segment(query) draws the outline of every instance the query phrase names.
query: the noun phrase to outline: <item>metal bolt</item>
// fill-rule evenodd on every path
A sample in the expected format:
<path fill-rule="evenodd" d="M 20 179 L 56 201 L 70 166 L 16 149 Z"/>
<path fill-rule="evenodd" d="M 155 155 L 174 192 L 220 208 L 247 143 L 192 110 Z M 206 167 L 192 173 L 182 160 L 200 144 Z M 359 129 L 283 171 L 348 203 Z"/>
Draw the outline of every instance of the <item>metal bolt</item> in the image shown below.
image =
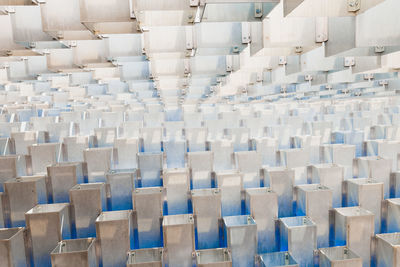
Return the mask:
<path fill-rule="evenodd" d="M 287 251 L 285 254 L 285 265 L 288 265 L 289 263 L 289 254 Z"/>
<path fill-rule="evenodd" d="M 252 217 L 250 216 L 248 216 L 247 221 L 248 224 L 250 224 L 252 220 Z"/>
<path fill-rule="evenodd" d="M 359 0 L 353 0 L 349 2 L 349 6 L 352 7 L 358 6 L 359 4 Z"/>

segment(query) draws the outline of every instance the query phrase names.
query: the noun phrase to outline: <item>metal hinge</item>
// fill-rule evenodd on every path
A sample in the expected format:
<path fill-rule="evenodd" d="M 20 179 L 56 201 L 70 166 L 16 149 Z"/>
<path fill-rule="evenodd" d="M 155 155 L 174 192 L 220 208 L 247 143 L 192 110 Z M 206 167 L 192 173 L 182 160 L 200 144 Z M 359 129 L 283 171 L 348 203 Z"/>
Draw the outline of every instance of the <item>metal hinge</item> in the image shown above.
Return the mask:
<path fill-rule="evenodd" d="M 251 41 L 251 27 L 249 22 L 242 22 L 242 43 L 245 44 L 250 43 Z"/>
<path fill-rule="evenodd" d="M 263 15 L 263 10 L 262 3 L 254 3 L 254 17 L 257 18 L 261 18 Z"/>
<path fill-rule="evenodd" d="M 316 17 L 316 22 L 315 20 L 316 26 L 316 32 L 315 41 L 318 43 L 320 43 L 328 41 L 328 17 Z"/>
<path fill-rule="evenodd" d="M 233 68 L 233 59 L 232 55 L 226 55 L 226 71 L 228 72 L 232 72 Z"/>
<path fill-rule="evenodd" d="M 303 47 L 301 46 L 296 46 L 295 49 L 295 53 L 302 53 L 303 51 Z"/>
<path fill-rule="evenodd" d="M 361 6 L 361 0 L 348 0 L 348 11 L 351 12 L 356 12 L 360 10 Z"/>
<path fill-rule="evenodd" d="M 375 53 L 383 53 L 385 51 L 385 47 L 383 46 L 375 46 Z"/>
<path fill-rule="evenodd" d="M 200 3 L 199 0 L 189 0 L 189 3 L 191 7 L 194 7 L 199 6 Z"/>
<path fill-rule="evenodd" d="M 279 60 L 278 58 L 279 63 L 277 64 L 282 65 L 286 65 L 287 64 L 287 60 L 285 56 L 279 56 Z"/>
<path fill-rule="evenodd" d="M 355 64 L 355 58 L 353 57 L 345 57 L 344 60 L 344 66 L 347 67 L 354 66 Z"/>

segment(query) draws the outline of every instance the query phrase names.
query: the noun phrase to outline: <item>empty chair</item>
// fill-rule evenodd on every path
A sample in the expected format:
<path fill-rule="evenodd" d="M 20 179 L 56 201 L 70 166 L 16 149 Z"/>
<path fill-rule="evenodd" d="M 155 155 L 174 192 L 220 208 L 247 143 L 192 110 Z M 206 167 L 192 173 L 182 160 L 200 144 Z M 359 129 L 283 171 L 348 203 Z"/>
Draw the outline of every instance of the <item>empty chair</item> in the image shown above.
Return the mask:
<path fill-rule="evenodd" d="M 20 227 L 16 228 L 4 228 L 0 229 L 0 242 L 3 248 L 1 251 L 2 255 L 9 255 L 3 258 L 2 263 L 4 266 L 28 266 L 27 256 L 29 252 L 25 250 L 24 237 L 24 228 Z"/>
<path fill-rule="evenodd" d="M 316 121 L 311 123 L 312 132 L 310 134 L 314 135 L 315 136 L 321 136 L 321 140 L 323 144 L 328 143 L 330 142 L 332 127 L 332 123 L 327 121 Z"/>
<path fill-rule="evenodd" d="M 182 121 L 166 121 L 164 124 L 164 135 L 166 140 L 182 140 L 183 138 L 183 134 L 184 122 Z"/>
<path fill-rule="evenodd" d="M 241 174 L 229 171 L 223 172 L 216 172 L 215 176 L 216 180 L 216 186 L 220 189 L 221 193 L 221 212 L 222 216 L 227 216 L 242 215 L 242 191 L 243 187 L 242 182 L 242 176 Z"/>
<path fill-rule="evenodd" d="M 164 108 L 165 116 L 165 120 L 166 122 L 171 121 L 181 121 L 182 119 L 182 112 L 181 107 L 173 105 L 175 106 L 166 107 Z M 165 89 L 164 92 L 166 91 Z"/>
<path fill-rule="evenodd" d="M 342 207 L 342 189 L 344 177 L 344 168 L 335 164 L 317 164 L 309 166 L 309 183 L 320 184 L 327 187 L 332 190 L 333 200 L 332 204 L 333 208 Z"/>
<path fill-rule="evenodd" d="M 98 266 L 98 261 L 96 255 L 95 238 L 85 238 L 83 239 L 78 239 L 64 240 L 58 243 L 58 244 L 51 253 L 51 260 L 52 266 L 56 266 L 65 267 L 72 265 L 78 267 L 94 267 Z"/>
<path fill-rule="evenodd" d="M 0 136 L 3 137 L 11 137 L 11 134 L 14 132 L 18 132 L 30 130 L 29 125 L 26 123 L 17 122 L 3 123 L 0 122 Z"/>
<path fill-rule="evenodd" d="M 312 136 L 308 135 L 306 136 L 296 136 L 292 137 L 292 141 L 291 139 L 293 149 L 294 148 L 302 148 L 308 151 L 309 157 L 309 162 L 313 164 L 321 163 L 320 162 L 320 153 L 321 137 L 319 136 Z"/>
<path fill-rule="evenodd" d="M 141 139 L 142 147 L 141 151 L 148 153 L 159 152 L 161 152 L 162 144 L 162 135 L 163 133 L 162 128 L 142 128 L 141 131 Z"/>
<path fill-rule="evenodd" d="M 202 127 L 202 125 L 203 117 L 201 113 L 195 112 L 184 112 L 183 117 L 184 123 L 184 127 L 187 128 L 198 128 Z"/>
<path fill-rule="evenodd" d="M 367 210 L 374 213 L 375 221 L 375 233 L 381 233 L 381 224 L 382 202 L 384 198 L 383 193 L 384 184 L 373 179 L 363 178 L 359 178 L 357 179 L 350 179 L 345 181 L 344 186 L 346 194 L 345 196 L 346 206 L 350 207 L 353 206 L 358 206 Z"/>
<path fill-rule="evenodd" d="M 260 264 L 262 267 L 273 266 L 298 266 L 296 260 L 292 257 L 290 253 L 286 251 L 287 252 L 277 252 L 261 254 L 258 257 L 259 262 L 260 260 Z"/>
<path fill-rule="evenodd" d="M 108 192 L 108 198 L 109 204 L 108 202 L 109 209 L 114 210 L 123 210 L 132 209 L 132 192 L 137 186 L 137 173 L 136 168 L 132 170 L 123 170 L 121 171 L 113 170 L 106 174 L 107 182 Z"/>
<path fill-rule="evenodd" d="M 279 210 L 278 208 L 279 217 L 289 217 L 294 215 L 294 196 L 295 174 L 295 170 L 289 169 L 282 167 L 269 167 L 264 169 L 263 170 L 264 186 L 268 187 L 272 190 L 277 193 L 278 197 L 278 202 Z"/>
<path fill-rule="evenodd" d="M 237 111 L 224 111 L 220 113 L 219 112 L 218 117 L 222 124 L 223 123 L 225 124 L 226 128 L 235 128 L 239 127 L 240 123 L 240 119 L 239 114 Z"/>
<path fill-rule="evenodd" d="M 164 122 L 165 114 L 162 112 L 153 112 L 149 113 L 145 112 L 143 118 L 145 128 L 146 127 L 150 127 L 148 128 L 155 127 L 161 127 L 163 122 Z"/>
<path fill-rule="evenodd" d="M 47 174 L 49 182 L 47 186 L 49 191 L 49 198 L 52 202 L 57 203 L 64 203 L 70 201 L 69 194 L 69 190 L 74 186 L 79 183 L 83 183 L 87 175 L 86 164 L 79 162 L 74 163 L 60 163 L 47 167 Z"/>
<path fill-rule="evenodd" d="M 311 218 L 317 227 L 317 248 L 325 247 L 329 247 L 329 212 L 332 208 L 332 190 L 324 186 L 317 184 L 309 184 L 305 185 L 300 185 L 295 188 L 297 202 L 296 209 L 296 216 L 303 216 L 305 215 Z"/>
<path fill-rule="evenodd" d="M 224 135 L 225 123 L 222 122 L 224 121 L 218 120 L 205 120 L 204 124 L 207 129 L 207 140 L 215 140 L 222 139 Z"/>
<path fill-rule="evenodd" d="M 78 111 L 69 111 L 67 112 L 60 112 L 59 119 L 60 122 L 75 122 L 81 119 L 82 117 L 82 113 Z"/>
<path fill-rule="evenodd" d="M 32 159 L 32 170 L 33 174 L 47 173 L 47 167 L 62 161 L 62 143 L 49 143 L 47 144 L 35 144 L 28 147 L 28 152 Z"/>
<path fill-rule="evenodd" d="M 137 238 L 138 242 L 137 246 L 142 249 L 147 248 L 154 247 L 158 247 L 162 246 L 162 221 L 164 202 L 164 197 L 165 193 L 162 187 L 149 187 L 145 188 L 137 188 L 133 191 L 132 198 L 133 208 L 136 212 L 137 216 Z"/>
<path fill-rule="evenodd" d="M 22 176 L 31 175 L 30 171 L 31 167 L 29 163 L 29 156 L 23 155 L 10 155 L 8 156 L 0 156 L 0 191 L 4 193 L 4 188 L 3 183 L 10 179 L 15 178 Z"/>
<path fill-rule="evenodd" d="M 117 128 L 111 127 L 107 128 L 96 128 L 94 129 L 94 133 L 96 138 L 97 146 L 100 147 L 111 147 L 114 145 L 114 141 L 117 137 Z"/>
<path fill-rule="evenodd" d="M 348 248 L 346 247 L 341 246 L 337 247 L 333 247 L 323 248 L 319 249 L 319 262 L 320 266 L 330 266 L 334 264 L 339 263 L 343 265 L 347 264 L 348 265 L 356 267 L 362 267 L 362 259 L 355 253 Z"/>
<path fill-rule="evenodd" d="M 228 170 L 232 169 L 233 163 L 233 155 L 234 149 L 232 141 L 228 140 L 213 140 L 215 141 L 210 141 L 209 144 L 210 151 L 212 151 L 214 156 L 213 157 L 214 161 L 213 166 L 214 166 L 214 170 L 218 171 L 219 170 Z"/>
<path fill-rule="evenodd" d="M 123 121 L 123 112 L 103 112 L 101 116 L 101 126 L 106 128 L 108 127 L 115 128 L 120 126 L 120 125 Z"/>
<path fill-rule="evenodd" d="M 277 139 L 278 143 L 278 148 L 281 149 L 286 149 L 290 148 L 290 139 L 291 133 L 290 126 L 286 125 L 274 125 L 266 127 L 266 130 L 267 136 L 273 138 Z"/>
<path fill-rule="evenodd" d="M 224 225 L 225 231 L 225 237 L 227 241 L 226 246 L 231 250 L 232 254 L 232 266 L 255 266 L 255 257 L 257 253 L 257 226 L 255 220 L 251 216 L 243 215 L 241 216 L 228 216 L 223 218 Z M 243 238 L 236 239 L 227 237 L 241 235 Z"/>
<path fill-rule="evenodd" d="M 95 225 L 95 221 L 99 214 L 103 211 L 107 211 L 107 206 L 106 187 L 105 183 L 91 183 L 87 184 L 78 184 L 73 187 L 69 190 L 69 195 L 71 206 L 71 212 L 72 210 L 71 218 L 75 227 L 75 234 L 77 238 L 95 237 L 96 233 Z"/>
<path fill-rule="evenodd" d="M 275 225 L 275 220 L 278 216 L 278 195 L 269 188 L 251 188 L 246 190 L 246 197 L 245 201 L 246 205 L 246 213 L 251 215 L 255 220 L 257 224 L 257 236 L 258 248 L 257 250 L 259 254 L 265 252 L 273 252 L 277 251 L 277 245 L 278 245 L 276 232 Z"/>
<path fill-rule="evenodd" d="M 230 129 L 226 129 L 226 138 L 227 138 L 232 141 L 234 150 L 235 152 L 240 151 L 248 151 L 250 146 L 250 141 L 249 137 L 250 137 L 249 129 L 245 128 L 232 128 Z"/>
<path fill-rule="evenodd" d="M 235 162 L 236 167 L 243 175 L 243 187 L 245 188 L 260 187 L 260 180 L 261 160 L 261 156 L 258 152 L 254 151 L 244 151 L 240 152 L 234 152 Z"/>
<path fill-rule="evenodd" d="M 166 263 L 169 266 L 177 266 L 188 267 L 192 266 L 192 254 L 195 249 L 194 224 L 193 214 L 180 214 L 178 215 L 172 215 L 164 216 L 163 220 L 163 224 L 164 248 L 169 251 L 166 258 Z"/>
<path fill-rule="evenodd" d="M 211 172 L 213 171 L 213 162 L 214 164 L 213 156 L 213 152 L 209 151 L 202 151 L 198 152 L 187 152 L 187 163 L 190 170 L 192 188 L 195 189 L 207 188 L 211 188 L 212 186 Z"/>
<path fill-rule="evenodd" d="M 276 138 L 262 137 L 263 138 L 258 138 L 253 140 L 252 142 L 253 150 L 255 146 L 255 150 L 261 155 L 262 163 L 262 165 L 270 166 L 271 167 L 276 166 L 277 159 L 276 154 L 276 153 L 278 149 L 278 141 Z"/>
<path fill-rule="evenodd" d="M 168 141 L 164 141 L 163 144 L 164 148 L 164 152 L 166 156 L 166 162 L 167 168 L 184 168 L 185 166 L 185 155 L 187 150 L 186 145 L 186 140 L 172 140 Z"/>
<path fill-rule="evenodd" d="M 138 165 L 137 160 L 138 162 L 137 154 L 139 151 L 139 139 L 137 138 L 119 138 L 114 140 L 115 155 L 115 168 L 118 169 L 136 169 Z"/>
<path fill-rule="evenodd" d="M 17 132 L 11 133 L 11 138 L 13 139 L 15 146 L 15 153 L 18 154 L 23 154 L 27 155 L 28 153 L 28 147 L 34 144 L 38 143 L 38 133 L 34 131 L 29 131 L 25 132 Z"/>
<path fill-rule="evenodd" d="M 167 202 L 167 211 L 166 211 L 168 215 L 183 214 L 189 212 L 189 198 L 190 184 L 189 173 L 187 169 L 168 169 L 163 172 L 163 186 L 165 190 Z"/>
<path fill-rule="evenodd" d="M 280 238 L 280 251 L 289 251 L 293 256 L 299 264 L 299 266 L 312 266 L 314 258 L 314 251 L 317 247 L 317 228 L 315 223 L 308 217 L 300 216 L 296 217 L 287 217 L 279 219 L 279 226 L 281 235 Z"/>
<path fill-rule="evenodd" d="M 243 119 L 242 122 L 243 126 L 249 129 L 249 138 L 253 138 L 252 139 L 256 138 L 260 138 L 264 136 L 265 132 L 266 123 L 262 118 L 256 117 L 251 117 L 249 118 Z"/>
<path fill-rule="evenodd" d="M 112 168 L 113 164 L 113 148 L 91 148 L 84 150 L 84 161 L 86 162 L 88 171 L 88 180 L 91 184 L 91 182 L 105 182 L 106 180 L 105 176 L 108 171 Z"/>
<path fill-rule="evenodd" d="M 27 227 L 29 230 L 28 234 L 31 242 L 34 266 L 51 266 L 51 258 L 50 253 L 62 239 L 70 239 L 71 237 L 70 212 L 68 203 L 58 203 L 56 204 L 46 204 L 38 205 L 31 209 L 25 214 Z M 47 225 L 47 227 L 42 227 L 43 225 Z"/>
<path fill-rule="evenodd" d="M 72 136 L 76 134 L 77 130 L 77 127 L 75 123 L 69 122 L 60 122 L 56 123 L 48 124 L 47 129 L 49 137 L 49 142 L 62 142 L 62 140 L 66 137 Z"/>
<path fill-rule="evenodd" d="M 48 201 L 48 195 L 46 185 L 46 177 L 41 175 L 37 176 L 25 176 L 12 179 L 9 180 L 4 183 L 4 188 L 7 200 L 9 207 L 9 218 L 10 222 L 9 223 L 11 227 L 20 227 L 25 226 L 25 213 L 34 207 L 38 204 L 46 204 Z"/>
<path fill-rule="evenodd" d="M 355 160 L 354 167 L 356 171 L 355 176 L 361 178 L 371 178 L 377 181 L 383 183 L 384 195 L 385 199 L 390 197 L 390 189 L 392 166 L 392 159 L 388 159 L 377 157 L 360 157 Z"/>
<path fill-rule="evenodd" d="M 400 218 L 399 213 L 400 203 L 400 199 L 396 198 L 391 198 L 393 199 L 387 199 L 382 202 L 382 233 L 388 233 L 399 232 L 400 230 L 400 226 L 399 222 Z"/>
<path fill-rule="evenodd" d="M 361 157 L 363 154 L 363 147 L 364 131 L 354 130 L 356 131 L 336 131 L 332 132 L 332 143 L 335 144 L 347 144 L 354 145 L 356 150 L 355 151 L 357 157 Z"/>
<path fill-rule="evenodd" d="M 90 117 L 78 121 L 79 133 L 79 134 L 84 136 L 88 135 L 92 135 L 94 134 L 94 130 L 99 127 L 99 119 L 97 118 L 90 118 Z"/>
<path fill-rule="evenodd" d="M 163 153 L 139 153 L 138 155 L 139 177 L 139 187 L 148 187 L 161 186 L 162 182 L 161 178 L 163 166 Z"/>
<path fill-rule="evenodd" d="M 31 117 L 37 116 L 37 112 L 35 110 L 31 109 L 18 109 L 15 114 L 19 122 L 27 122 L 29 121 Z"/>
<path fill-rule="evenodd" d="M 5 155 L 14 154 L 16 153 L 16 149 L 14 140 L 10 138 L 0 138 L 0 155 Z"/>
<path fill-rule="evenodd" d="M 307 182 L 307 167 L 309 164 L 308 154 L 307 153 L 308 151 L 304 149 L 287 149 L 285 150 L 280 150 L 279 153 L 279 158 L 281 166 L 285 166 L 286 167 L 294 170 L 295 172 L 295 184 L 297 185 L 306 184 Z"/>
<path fill-rule="evenodd" d="M 124 210 L 122 211 L 118 211 L 102 212 L 96 220 L 96 238 L 100 241 L 101 261 L 103 267 L 121 266 L 125 266 L 127 257 L 127 252 L 134 247 L 133 222 L 133 210 Z M 115 234 L 111 235 L 110 236 L 110 232 Z"/>
<path fill-rule="evenodd" d="M 150 264 L 158 266 L 162 266 L 163 258 L 163 248 L 149 248 L 147 249 L 141 249 L 133 250 L 128 253 L 128 257 L 126 265 L 128 267 L 133 267 L 143 265 L 148 265 Z"/>
<path fill-rule="evenodd" d="M 132 109 L 134 110 L 129 110 L 125 111 L 125 120 L 126 122 L 137 121 L 143 121 L 144 109 Z"/>
<path fill-rule="evenodd" d="M 353 178 L 353 160 L 355 157 L 355 151 L 356 149 L 354 145 L 332 144 L 321 145 L 322 155 L 322 163 L 333 163 L 342 166 L 344 169 L 344 180 L 348 179 Z"/>
<path fill-rule="evenodd" d="M 122 123 L 121 132 L 123 133 L 119 136 L 121 137 L 130 138 L 139 138 L 140 136 L 140 129 L 143 128 L 143 122 L 141 121 L 127 121 Z"/>
<path fill-rule="evenodd" d="M 365 150 L 365 155 L 368 156 L 379 156 L 386 159 L 392 159 L 392 170 L 397 170 L 398 166 L 397 167 L 398 163 L 396 159 L 397 155 L 400 151 L 400 142 L 396 141 L 376 140 L 368 140 L 364 142 Z"/>
<path fill-rule="evenodd" d="M 194 216 L 197 230 L 196 233 L 196 237 L 197 243 L 196 247 L 199 249 L 207 249 L 216 248 L 221 245 L 220 237 L 221 231 L 220 227 L 221 211 L 221 192 L 219 189 L 211 188 L 205 189 L 195 189 L 191 191 L 191 199 L 193 211 Z"/>
<path fill-rule="evenodd" d="M 347 244 L 347 247 L 361 257 L 364 266 L 370 266 L 371 260 L 371 241 L 374 235 L 374 213 L 359 207 L 343 207 L 343 208 L 334 208 L 334 242 L 336 246 L 342 246 Z"/>
<path fill-rule="evenodd" d="M 48 125 L 56 122 L 56 117 L 33 117 L 29 119 L 32 126 L 32 130 L 37 131 L 46 131 Z"/>
<path fill-rule="evenodd" d="M 90 142 L 90 138 L 87 136 L 76 136 L 72 137 L 65 137 L 63 142 L 64 146 L 64 160 L 70 162 L 80 162 L 84 161 L 84 150 L 88 148 L 89 148 Z"/>
<path fill-rule="evenodd" d="M 206 150 L 206 145 L 208 129 L 206 128 L 185 128 L 184 132 L 187 141 L 188 149 L 189 152 L 204 151 Z"/>

